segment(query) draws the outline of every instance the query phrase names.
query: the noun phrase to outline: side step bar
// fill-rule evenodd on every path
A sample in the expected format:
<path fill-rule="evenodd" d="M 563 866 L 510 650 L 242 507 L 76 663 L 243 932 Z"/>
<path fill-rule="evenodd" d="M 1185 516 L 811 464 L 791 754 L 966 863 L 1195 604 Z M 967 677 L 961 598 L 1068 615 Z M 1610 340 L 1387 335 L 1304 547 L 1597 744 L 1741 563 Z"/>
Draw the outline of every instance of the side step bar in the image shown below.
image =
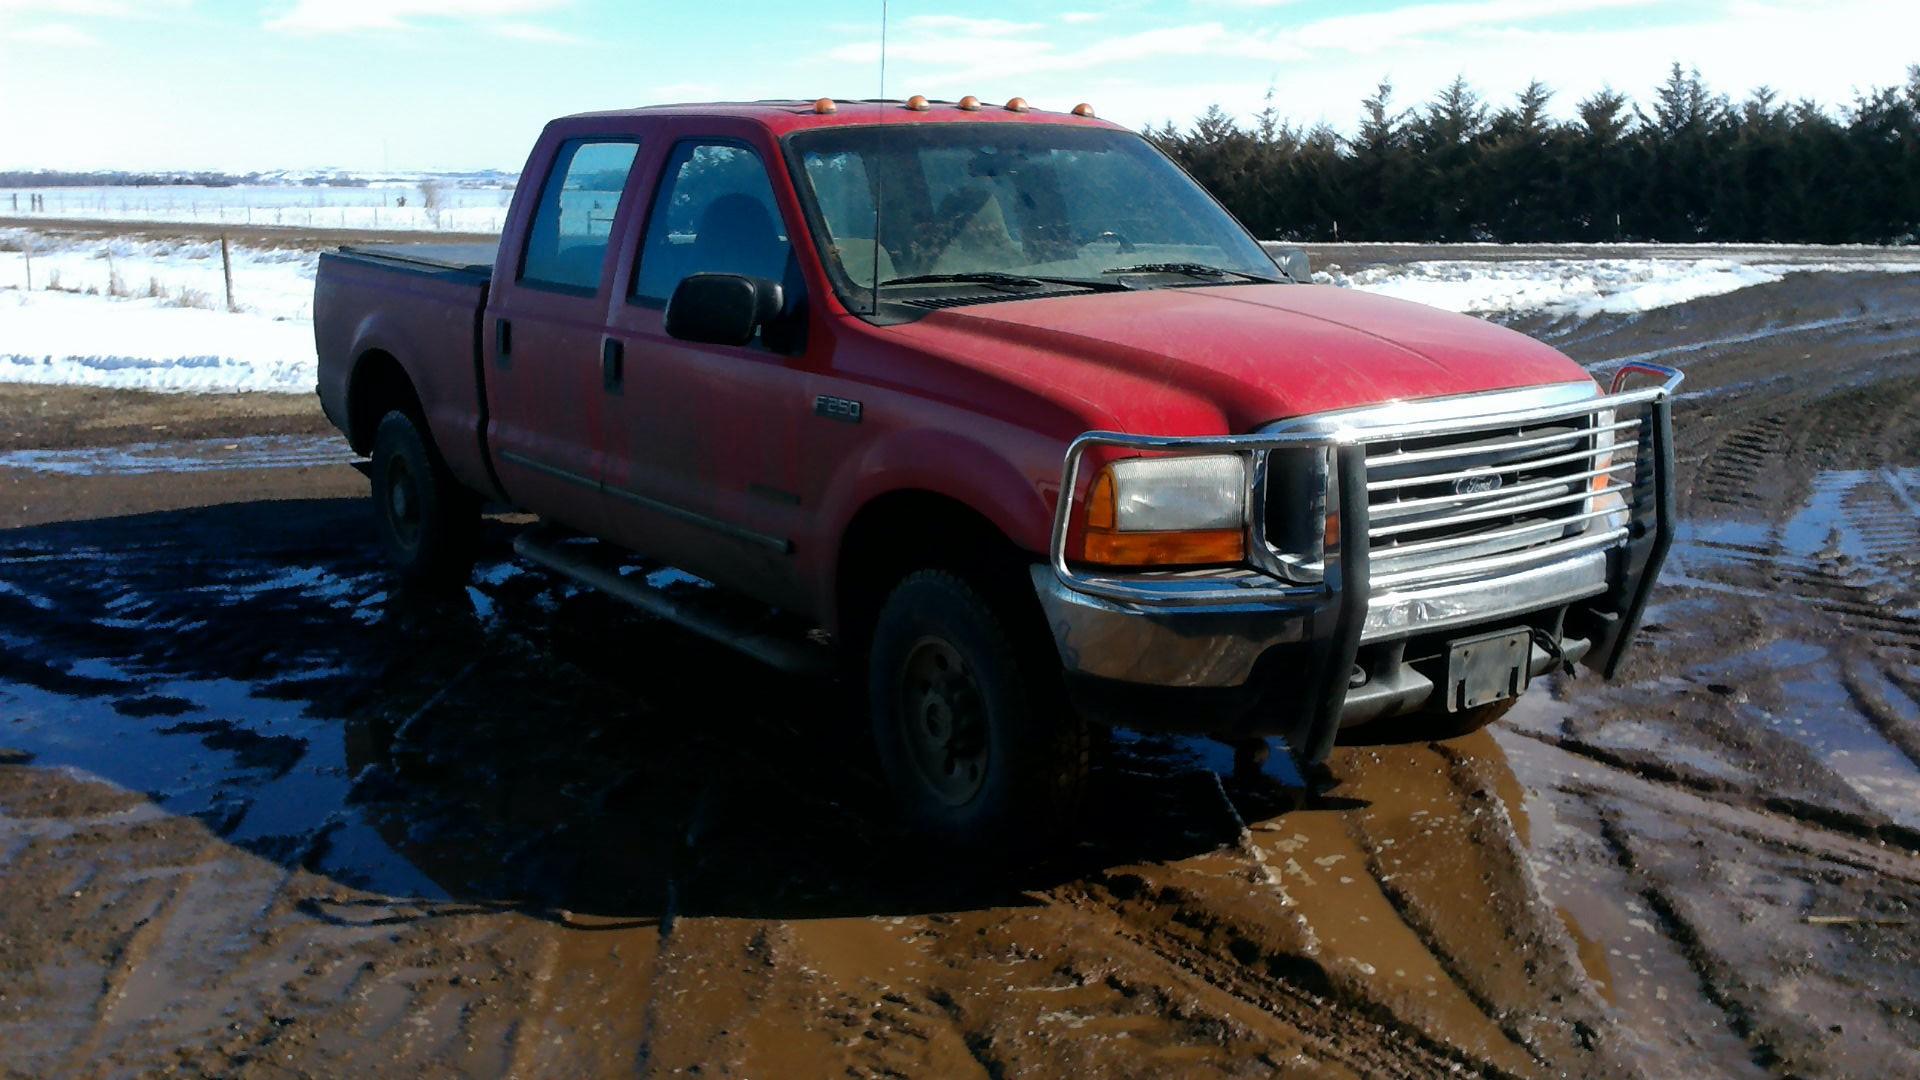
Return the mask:
<path fill-rule="evenodd" d="M 617 560 L 595 556 L 610 549 L 602 543 L 568 544 L 565 538 L 537 528 L 522 532 L 513 540 L 514 551 L 527 560 L 619 599 L 644 611 L 785 672 L 814 676 L 824 675 L 831 669 L 833 657 L 827 647 L 751 625 L 755 620 L 713 607 L 712 611 L 646 582 L 645 575 L 622 576 Z"/>

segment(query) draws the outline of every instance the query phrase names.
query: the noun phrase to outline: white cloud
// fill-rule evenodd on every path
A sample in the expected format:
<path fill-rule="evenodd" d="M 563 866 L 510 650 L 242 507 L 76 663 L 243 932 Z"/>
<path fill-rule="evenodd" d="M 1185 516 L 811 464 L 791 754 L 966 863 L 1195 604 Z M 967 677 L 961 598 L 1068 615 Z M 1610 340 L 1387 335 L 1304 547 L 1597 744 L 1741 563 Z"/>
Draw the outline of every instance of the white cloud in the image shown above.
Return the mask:
<path fill-rule="evenodd" d="M 140 13 L 140 6 L 120 0 L 0 0 L 0 13 L 48 14 L 68 17 L 91 16 L 126 16 Z M 185 6 L 178 2 L 161 6 Z"/>
<path fill-rule="evenodd" d="M 1068 11 L 1057 16 L 1060 22 L 1070 25 L 1085 25 L 1099 21 L 1104 17 L 1104 13 L 1089 11 Z"/>
<path fill-rule="evenodd" d="M 268 30 L 315 34 L 418 29 L 420 18 L 472 22 L 498 22 L 536 14 L 564 6 L 569 0 L 296 0 L 292 8 L 265 23 Z"/>
<path fill-rule="evenodd" d="M 101 44 L 98 38 L 80 28 L 60 23 L 49 23 L 14 30 L 0 29 L 0 40 L 19 43 L 52 47 L 92 47 Z"/>
<path fill-rule="evenodd" d="M 1475 0 L 1471 2 L 1414 5 L 1388 10 L 1323 18 L 1291 31 L 1284 31 L 1274 37 L 1307 49 L 1340 49 L 1356 52 L 1376 52 L 1411 39 L 1486 27 L 1507 26 L 1602 10 L 1652 6 L 1658 0 Z"/>
<path fill-rule="evenodd" d="M 536 44 L 577 45 L 586 44 L 588 40 L 577 35 L 541 24 L 521 21 L 502 21 L 486 24 L 486 30 L 498 36 Z"/>
<path fill-rule="evenodd" d="M 950 33 L 973 37 L 996 37 L 1036 31 L 1045 28 L 1043 23 L 1013 21 L 1001 19 L 939 14 L 911 16 L 901 21 L 901 26 L 906 30 L 933 33 Z"/>

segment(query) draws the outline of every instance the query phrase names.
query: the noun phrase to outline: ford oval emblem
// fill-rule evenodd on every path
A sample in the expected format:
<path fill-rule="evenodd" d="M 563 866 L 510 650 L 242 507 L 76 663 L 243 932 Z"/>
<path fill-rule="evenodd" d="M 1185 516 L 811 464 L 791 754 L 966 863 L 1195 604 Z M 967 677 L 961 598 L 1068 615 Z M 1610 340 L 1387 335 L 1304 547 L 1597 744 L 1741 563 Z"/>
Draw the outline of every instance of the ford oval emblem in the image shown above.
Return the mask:
<path fill-rule="evenodd" d="M 1461 496 L 1482 494 L 1498 490 L 1504 483 L 1499 473 L 1488 472 L 1455 478 L 1452 486 L 1455 494 Z"/>

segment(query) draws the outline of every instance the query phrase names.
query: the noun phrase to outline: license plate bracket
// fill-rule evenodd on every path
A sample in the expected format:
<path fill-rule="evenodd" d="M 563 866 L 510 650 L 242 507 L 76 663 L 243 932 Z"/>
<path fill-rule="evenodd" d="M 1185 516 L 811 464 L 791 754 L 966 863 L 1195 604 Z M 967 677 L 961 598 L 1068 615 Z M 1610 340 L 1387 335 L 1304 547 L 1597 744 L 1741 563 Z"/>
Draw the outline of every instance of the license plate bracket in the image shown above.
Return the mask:
<path fill-rule="evenodd" d="M 1448 642 L 1448 681 L 1447 708 L 1449 712 L 1459 712 L 1521 695 L 1530 681 L 1531 631 L 1522 627 Z"/>

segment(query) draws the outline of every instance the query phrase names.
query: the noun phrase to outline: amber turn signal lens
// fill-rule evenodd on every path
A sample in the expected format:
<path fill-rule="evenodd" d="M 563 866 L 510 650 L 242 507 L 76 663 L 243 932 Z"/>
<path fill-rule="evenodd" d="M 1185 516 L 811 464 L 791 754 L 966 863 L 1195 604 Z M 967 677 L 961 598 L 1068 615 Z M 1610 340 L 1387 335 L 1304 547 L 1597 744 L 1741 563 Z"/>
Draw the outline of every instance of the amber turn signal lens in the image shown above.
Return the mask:
<path fill-rule="evenodd" d="M 1023 97 L 1015 97 L 1006 102 L 1005 109 L 1009 111 L 1024 113 L 1030 110 L 1030 106 Z"/>
<path fill-rule="evenodd" d="M 1096 115 L 1094 109 L 1089 103 L 1083 102 L 1076 105 L 1071 111 L 1072 115 L 1085 118 L 1092 118 Z"/>
<path fill-rule="evenodd" d="M 979 98 L 973 95 L 968 95 L 963 97 L 958 101 L 957 106 L 961 111 L 976 111 L 980 109 L 981 105 Z"/>
<path fill-rule="evenodd" d="M 1089 529 L 1085 539 L 1083 555 L 1085 562 L 1116 566 L 1151 567 L 1223 565 L 1241 563 L 1245 557 L 1244 532 L 1238 529 L 1182 532 L 1128 533 Z"/>
<path fill-rule="evenodd" d="M 833 99 L 824 97 L 815 101 L 813 105 L 813 111 L 817 114 L 825 115 L 837 112 L 837 106 Z"/>
<path fill-rule="evenodd" d="M 923 95 L 916 94 L 912 96 L 906 101 L 905 106 L 908 110 L 917 112 L 924 111 L 928 111 L 930 107 L 928 99 Z"/>

